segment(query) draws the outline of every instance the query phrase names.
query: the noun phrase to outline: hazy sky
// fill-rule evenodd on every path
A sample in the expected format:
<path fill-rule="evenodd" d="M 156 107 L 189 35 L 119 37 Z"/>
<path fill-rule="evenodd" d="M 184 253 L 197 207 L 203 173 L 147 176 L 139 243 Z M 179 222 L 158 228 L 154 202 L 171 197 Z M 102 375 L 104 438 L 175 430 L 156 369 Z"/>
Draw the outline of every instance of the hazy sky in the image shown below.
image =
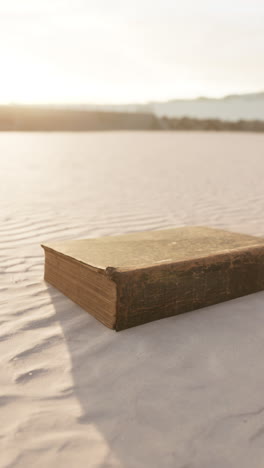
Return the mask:
<path fill-rule="evenodd" d="M 0 102 L 29 102 L 129 102 L 168 99 L 178 97 L 192 97 L 201 95 L 220 96 L 225 94 L 264 90 L 264 2 L 260 0 L 74 0 L 0 0 Z"/>

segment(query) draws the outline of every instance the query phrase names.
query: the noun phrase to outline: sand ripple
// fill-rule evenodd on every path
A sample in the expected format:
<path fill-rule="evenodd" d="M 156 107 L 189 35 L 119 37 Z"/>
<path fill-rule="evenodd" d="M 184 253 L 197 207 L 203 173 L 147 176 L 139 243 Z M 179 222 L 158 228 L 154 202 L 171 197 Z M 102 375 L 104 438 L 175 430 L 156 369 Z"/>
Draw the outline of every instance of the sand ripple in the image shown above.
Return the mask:
<path fill-rule="evenodd" d="M 203 468 L 220 467 L 259 468 L 263 463 L 264 456 L 263 405 L 264 293 L 260 293 L 196 312 L 150 324 L 117 334 L 107 329 L 43 281 L 43 253 L 39 242 L 59 239 L 80 238 L 184 225 L 204 224 L 264 236 L 264 139 L 263 135 L 183 133 L 112 133 L 67 134 L 0 134 L 0 300 L 1 410 L 2 422 L 0 430 L 1 467 L 48 467 Z"/>

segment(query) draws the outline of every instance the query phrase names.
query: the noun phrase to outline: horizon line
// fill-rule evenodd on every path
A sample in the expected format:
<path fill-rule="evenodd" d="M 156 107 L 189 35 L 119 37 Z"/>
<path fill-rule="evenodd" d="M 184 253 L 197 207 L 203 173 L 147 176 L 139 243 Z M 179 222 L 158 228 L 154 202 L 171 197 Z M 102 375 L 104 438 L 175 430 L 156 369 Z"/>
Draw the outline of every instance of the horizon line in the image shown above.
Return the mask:
<path fill-rule="evenodd" d="M 60 101 L 51 101 L 47 102 L 39 101 L 31 102 L 33 101 L 11 101 L 13 100 L 5 101 L 0 102 L 0 106 L 27 106 L 31 107 L 40 106 L 72 106 L 70 107 L 79 106 L 94 106 L 98 107 L 109 106 L 146 106 L 150 105 L 154 103 L 166 103 L 174 101 L 186 101 L 209 100 L 213 100 L 217 101 L 226 99 L 234 97 L 240 97 L 252 95 L 264 94 L 264 90 L 258 90 L 260 91 L 255 91 L 240 93 L 235 93 L 225 94 L 221 96 L 205 96 L 201 95 L 191 98 L 193 97 L 178 97 L 166 99 L 162 100 L 156 99 L 145 101 L 141 101 L 109 102 L 97 103 L 99 102 L 80 101 L 78 100 L 74 101 L 70 100 Z"/>

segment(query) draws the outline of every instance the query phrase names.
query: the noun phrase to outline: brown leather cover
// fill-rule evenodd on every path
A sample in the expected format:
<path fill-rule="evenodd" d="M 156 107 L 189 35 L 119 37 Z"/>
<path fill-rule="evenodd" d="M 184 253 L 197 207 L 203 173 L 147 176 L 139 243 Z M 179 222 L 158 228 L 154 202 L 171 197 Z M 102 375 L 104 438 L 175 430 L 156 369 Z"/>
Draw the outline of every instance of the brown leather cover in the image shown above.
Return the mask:
<path fill-rule="evenodd" d="M 42 245 L 46 250 L 81 263 L 91 270 L 103 275 L 116 284 L 116 310 L 113 328 L 119 330 L 154 320 L 192 310 L 252 293 L 264 289 L 264 239 L 205 227 L 185 227 L 158 231 L 151 231 L 112 237 L 58 242 Z M 67 289 L 67 296 L 71 296 Z"/>

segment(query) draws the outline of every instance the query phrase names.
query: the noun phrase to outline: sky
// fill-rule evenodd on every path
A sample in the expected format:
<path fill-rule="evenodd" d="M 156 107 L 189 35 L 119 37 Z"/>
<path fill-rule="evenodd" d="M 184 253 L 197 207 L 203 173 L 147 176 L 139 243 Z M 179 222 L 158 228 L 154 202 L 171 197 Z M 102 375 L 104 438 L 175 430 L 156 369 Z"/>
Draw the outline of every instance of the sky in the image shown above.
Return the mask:
<path fill-rule="evenodd" d="M 264 91 L 264 3 L 260 0 L 78 0 L 0 0 L 0 103 L 128 103 L 205 96 L 219 97 L 228 94 Z"/>

